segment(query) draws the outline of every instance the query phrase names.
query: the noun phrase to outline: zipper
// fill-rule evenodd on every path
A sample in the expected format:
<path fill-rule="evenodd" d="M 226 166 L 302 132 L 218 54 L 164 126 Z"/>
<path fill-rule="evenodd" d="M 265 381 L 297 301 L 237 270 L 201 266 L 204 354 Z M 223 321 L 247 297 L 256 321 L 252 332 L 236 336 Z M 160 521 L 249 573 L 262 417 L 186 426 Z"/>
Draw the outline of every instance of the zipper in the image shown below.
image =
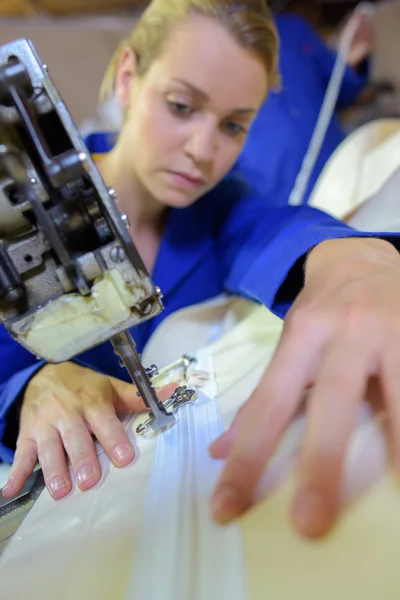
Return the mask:
<path fill-rule="evenodd" d="M 235 600 L 245 600 L 244 559 L 239 525 L 218 526 L 212 519 L 210 512 L 210 499 L 222 465 L 209 456 L 208 445 L 223 431 L 217 399 L 208 397 L 203 391 L 199 393 L 196 403 L 183 405 L 177 413 L 177 424 L 158 436 L 154 469 L 150 479 L 147 498 L 135 553 L 130 587 L 127 600 Z"/>

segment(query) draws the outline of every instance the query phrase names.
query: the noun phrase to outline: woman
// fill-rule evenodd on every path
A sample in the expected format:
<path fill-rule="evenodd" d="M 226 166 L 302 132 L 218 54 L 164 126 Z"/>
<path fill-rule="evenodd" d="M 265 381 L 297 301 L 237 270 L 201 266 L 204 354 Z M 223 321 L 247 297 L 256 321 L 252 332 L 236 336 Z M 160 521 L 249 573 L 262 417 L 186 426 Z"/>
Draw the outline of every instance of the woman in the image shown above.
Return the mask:
<path fill-rule="evenodd" d="M 394 449 L 400 448 L 397 372 L 392 361 L 400 343 L 400 261 L 396 249 L 384 239 L 354 239 L 356 233 L 328 216 L 308 208 L 266 209 L 264 201 L 250 198 L 232 175 L 221 182 L 238 157 L 248 130 L 270 87 L 277 81 L 276 67 L 277 41 L 270 15 L 262 0 L 235 3 L 230 0 L 154 0 L 131 36 L 117 52 L 106 75 L 103 91 L 114 89 L 125 112 L 124 126 L 113 149 L 97 161 L 105 181 L 116 189 L 120 208 L 129 216 L 132 236 L 153 278 L 163 289 L 166 309 L 161 317 L 134 330 L 133 334 L 141 347 L 159 321 L 172 311 L 217 295 L 224 289 L 262 302 L 284 316 L 294 299 L 279 347 L 256 392 L 240 413 L 233 428 L 212 446 L 212 455 L 229 457 L 214 499 L 214 515 L 224 523 L 249 507 L 259 476 L 301 400 L 304 389 L 314 383 L 310 399 L 310 419 L 299 476 L 299 486 L 294 507 L 295 525 L 306 535 L 321 535 L 330 527 L 336 517 L 340 474 L 346 445 L 369 376 L 381 376 L 387 405 L 392 415 Z M 2 331 L 2 354 L 8 358 L 2 373 L 1 402 L 4 433 L 1 456 L 12 459 L 13 418 L 21 407 L 18 439 L 14 463 L 4 494 L 10 498 L 19 491 L 39 457 L 49 492 L 58 500 L 72 489 L 63 451 L 67 452 L 82 491 L 99 481 L 100 471 L 89 430 L 93 431 L 116 466 L 126 465 L 133 459 L 133 449 L 116 414 L 141 408 L 133 386 L 121 380 L 124 376 L 107 343 L 70 362 L 59 365 L 42 365 L 18 346 Z"/>

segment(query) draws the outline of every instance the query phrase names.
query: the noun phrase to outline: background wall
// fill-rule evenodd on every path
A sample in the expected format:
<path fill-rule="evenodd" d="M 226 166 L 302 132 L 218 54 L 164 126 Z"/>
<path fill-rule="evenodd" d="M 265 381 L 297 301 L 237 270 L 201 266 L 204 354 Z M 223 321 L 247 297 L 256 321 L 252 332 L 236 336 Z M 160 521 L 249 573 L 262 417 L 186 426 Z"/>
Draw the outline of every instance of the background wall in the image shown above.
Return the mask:
<path fill-rule="evenodd" d="M 82 125 L 85 121 L 94 119 L 96 115 L 97 97 L 99 88 L 106 66 L 118 43 L 132 28 L 135 21 L 134 17 L 116 18 L 103 18 L 57 19 L 17 20 L 0 19 L 0 45 L 22 37 L 30 38 L 43 62 L 48 66 L 50 74 L 77 124 Z"/>
<path fill-rule="evenodd" d="M 0 0 L 0 45 L 21 37 L 27 37 L 32 40 L 43 62 L 47 64 L 51 75 L 74 119 L 85 135 L 100 123 L 102 128 L 114 128 L 114 124 L 98 112 L 97 103 L 98 91 L 106 65 L 118 43 L 133 27 L 137 17 L 150 0 Z M 383 114 L 395 115 L 399 114 L 400 98 L 400 41 L 398 34 L 400 27 L 400 0 L 379 0 L 374 3 L 377 10 L 373 21 L 375 40 L 373 54 L 370 61 L 370 82 L 389 83 L 394 91 L 379 96 L 377 100 L 367 98 L 368 107 L 353 107 L 344 119 L 357 124 Z M 336 28 L 344 10 L 348 10 L 356 4 L 353 0 L 269 0 L 273 12 L 291 11 L 303 14 L 327 40 Z M 359 113 L 360 117 L 355 118 L 355 111 Z"/>

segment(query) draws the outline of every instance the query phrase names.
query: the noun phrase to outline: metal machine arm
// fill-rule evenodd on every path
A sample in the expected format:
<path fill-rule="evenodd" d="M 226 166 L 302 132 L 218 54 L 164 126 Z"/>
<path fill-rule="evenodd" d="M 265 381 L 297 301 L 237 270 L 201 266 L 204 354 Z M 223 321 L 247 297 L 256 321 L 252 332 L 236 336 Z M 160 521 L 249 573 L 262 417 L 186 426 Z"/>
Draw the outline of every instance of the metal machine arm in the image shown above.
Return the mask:
<path fill-rule="evenodd" d="M 151 412 L 153 429 L 160 429 L 174 422 L 175 418 L 158 398 L 151 380 L 157 368 L 144 369 L 129 332 L 131 328 L 159 314 L 163 308 L 161 292 L 152 282 L 127 229 L 127 218 L 117 210 L 115 192 L 105 185 L 67 109 L 30 41 L 22 39 L 0 47 L 0 320 L 15 339 L 36 356 L 50 362 L 65 361 L 98 344 L 110 340 Z"/>

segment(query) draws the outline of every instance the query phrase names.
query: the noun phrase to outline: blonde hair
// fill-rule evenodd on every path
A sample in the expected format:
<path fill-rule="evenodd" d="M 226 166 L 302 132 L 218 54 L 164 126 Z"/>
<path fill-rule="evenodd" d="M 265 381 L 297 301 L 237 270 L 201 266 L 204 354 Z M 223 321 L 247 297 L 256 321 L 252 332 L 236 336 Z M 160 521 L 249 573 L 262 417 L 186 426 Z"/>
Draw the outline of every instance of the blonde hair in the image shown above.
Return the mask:
<path fill-rule="evenodd" d="M 100 90 L 99 99 L 101 104 L 113 93 L 114 85 L 121 54 L 124 48 L 129 47 L 135 52 L 138 63 L 138 75 L 144 74 L 150 66 L 153 60 L 159 56 L 162 50 L 164 42 L 172 28 L 190 14 L 196 14 L 210 18 L 219 22 L 226 28 L 240 45 L 251 51 L 263 61 L 267 72 L 270 87 L 277 86 L 279 82 L 279 76 L 277 71 L 278 49 L 278 36 L 265 0 L 152 0 L 129 36 L 121 41 L 108 66 Z"/>

